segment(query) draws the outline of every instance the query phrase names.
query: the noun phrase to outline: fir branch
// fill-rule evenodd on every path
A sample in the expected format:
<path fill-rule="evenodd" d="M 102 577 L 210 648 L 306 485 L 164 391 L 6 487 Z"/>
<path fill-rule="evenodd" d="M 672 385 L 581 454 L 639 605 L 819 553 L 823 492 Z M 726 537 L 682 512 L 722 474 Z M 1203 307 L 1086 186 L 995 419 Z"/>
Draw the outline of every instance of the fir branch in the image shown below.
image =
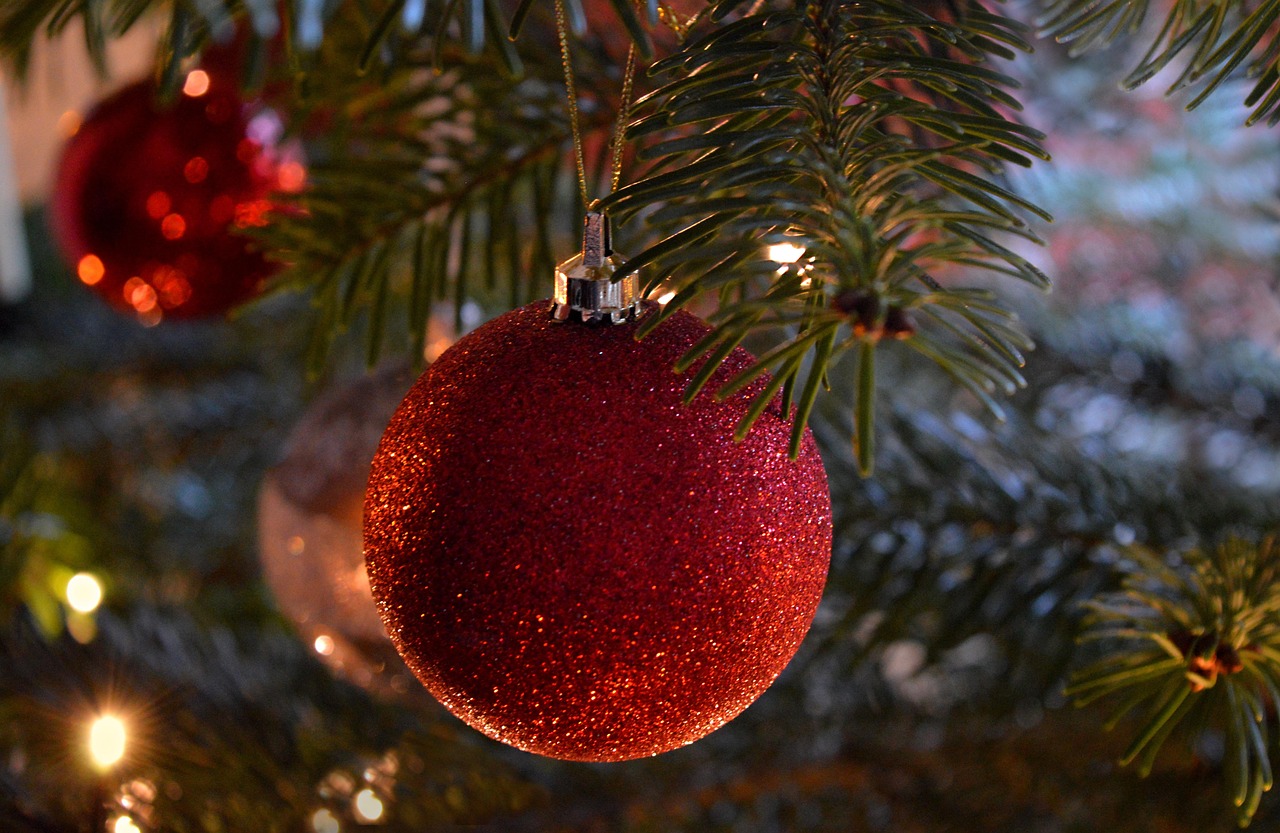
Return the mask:
<path fill-rule="evenodd" d="M 1163 22 L 1142 58 L 1121 83 L 1130 90 L 1148 81 L 1182 57 L 1183 67 L 1166 92 L 1199 88 L 1187 105 L 1189 110 L 1199 105 L 1228 80 L 1240 75 L 1254 82 L 1243 103 L 1254 110 L 1245 122 L 1250 125 L 1265 119 L 1270 127 L 1280 123 L 1280 36 L 1275 25 L 1280 18 L 1280 3 L 1270 0 L 1256 4 L 1232 0 L 1214 0 L 1205 4 L 1191 0 L 1172 0 L 1167 5 Z M 1151 4 L 1126 0 L 1050 0 L 1039 23 L 1046 34 L 1071 45 L 1071 54 L 1076 55 L 1106 47 L 1122 36 L 1133 35 L 1146 21 Z"/>
<path fill-rule="evenodd" d="M 524 0 L 511 19 L 495 0 L 452 0 L 437 8 L 423 0 L 380 0 L 376 2 L 279 0 L 8 0 L 0 6 L 0 58 L 13 66 L 21 78 L 29 69 L 33 46 L 39 38 L 60 36 L 74 20 L 81 21 L 87 52 L 100 73 L 106 74 L 106 43 L 122 35 L 147 16 L 167 15 L 167 22 L 156 59 L 165 89 L 173 89 L 184 61 L 201 53 L 210 42 L 226 43 L 239 32 L 246 36 L 258 61 L 263 57 L 267 43 L 279 37 L 284 47 L 284 64 L 304 72 L 316 66 L 318 52 L 327 37 L 359 15 L 362 38 L 360 49 L 352 53 L 350 65 L 364 72 L 378 64 L 393 65 L 428 39 L 442 45 L 462 42 L 473 55 L 488 47 L 497 52 L 511 73 L 519 73 L 519 63 L 507 35 L 518 35 L 536 0 Z M 612 2 L 613 16 L 634 41 L 642 58 L 653 57 L 653 42 L 647 31 L 659 23 L 657 0 L 634 4 L 626 0 Z M 573 30 L 580 36 L 587 32 L 589 23 L 581 0 L 565 0 Z M 539 5 L 549 14 L 553 0 L 544 0 Z M 610 25 L 597 19 L 591 25 Z"/>
<path fill-rule="evenodd" d="M 233 631 L 199 625 L 182 612 L 138 605 L 127 620 L 101 615 L 99 637 L 89 646 L 35 638 L 28 622 L 10 620 L 0 642 L 0 748 L 19 752 L 27 762 L 20 785 L 33 807 L 40 807 L 36 830 L 80 832 L 89 809 L 104 796 L 117 814 L 129 813 L 143 829 L 193 833 L 210 829 L 280 831 L 303 829 L 319 808 L 327 808 L 346 828 L 354 825 L 351 796 L 356 786 L 378 783 L 390 808 L 379 829 L 397 833 L 481 822 L 526 808 L 538 798 L 538 789 L 502 762 L 493 760 L 424 702 L 381 702 L 360 689 L 337 680 L 293 636 L 278 630 Z M 91 770 L 83 748 L 86 725 L 101 713 L 119 714 L 127 723 L 126 755 L 107 779 Z M 140 783 L 148 786 L 143 797 L 129 792 Z M 0 810 L 8 803 L 0 780 Z M 94 788 L 108 786 L 105 796 Z"/>
<path fill-rule="evenodd" d="M 0 422 L 0 619 L 6 619 L 21 609 L 30 614 L 44 636 L 50 638 L 62 632 L 69 611 L 64 592 L 68 580 L 88 562 L 94 548 L 84 505 L 74 489 L 60 478 L 61 469 L 55 462 L 39 454 L 14 423 Z"/>
<path fill-rule="evenodd" d="M 623 273 L 645 266 L 649 285 L 669 280 L 680 288 L 665 315 L 711 291 L 721 297 L 714 339 L 691 350 L 687 363 L 704 353 L 717 360 L 750 333 L 766 329 L 782 343 L 730 384 L 730 390 L 771 368 L 786 392 L 802 391 L 802 415 L 832 364 L 848 351 L 858 354 L 866 381 L 874 378 L 875 345 L 898 338 L 942 367 L 998 414 L 994 394 L 1021 385 L 1021 353 L 1031 346 L 992 293 L 948 285 L 957 267 L 1008 275 L 1044 288 L 1045 276 L 997 238 L 1010 235 L 1036 241 L 1023 215 L 1048 216 L 997 183 L 1002 166 L 1044 157 L 1038 133 L 1003 115 L 1018 104 L 1007 92 L 1015 82 L 984 65 L 989 58 L 1025 46 L 1018 25 L 970 1 L 946 22 L 898 0 L 868 3 L 822 0 L 781 9 L 766 9 L 722 26 L 654 67 L 666 84 L 642 102 L 644 114 L 629 130 L 657 161 L 647 175 L 604 201 L 620 217 L 648 215 L 665 238 L 630 261 Z M 872 403 L 863 402 L 854 428 L 863 472 L 871 470 Z M 804 249 L 800 260 L 783 268 L 767 262 L 765 248 L 782 242 Z M 701 373 L 687 394 L 692 397 L 709 375 Z M 727 2 L 714 11 L 720 17 L 736 4 Z"/>
<path fill-rule="evenodd" d="M 15 426 L 6 421 L 0 423 L 0 617 L 8 618 L 21 600 L 20 583 L 25 563 L 25 538 L 20 527 L 21 517 L 32 502 L 32 473 L 33 451 Z"/>
<path fill-rule="evenodd" d="M 1081 706 L 1103 697 L 1123 696 L 1109 724 L 1114 725 L 1137 711 L 1137 735 L 1121 758 L 1121 764 L 1136 764 L 1140 775 L 1148 775 L 1165 741 L 1180 728 L 1191 727 L 1196 735 L 1211 727 L 1225 732 L 1224 766 L 1229 790 L 1241 826 L 1247 826 L 1273 781 L 1266 717 L 1280 711 L 1280 548 L 1273 537 L 1256 544 L 1232 537 L 1211 551 L 1192 550 L 1175 565 L 1152 551 L 1131 549 L 1122 592 L 1105 594 L 1092 603 L 1086 639 L 1102 641 L 1108 651 L 1074 675 L 1068 692 Z"/>
<path fill-rule="evenodd" d="M 576 192 L 561 185 L 569 179 L 568 125 L 557 53 L 523 50 L 524 77 L 516 82 L 501 74 L 498 56 L 451 54 L 447 73 L 431 73 L 427 54 L 406 57 L 373 87 L 349 73 L 314 73 L 313 107 L 332 127 L 311 140 L 307 188 L 289 201 L 260 234 L 265 247 L 290 265 L 275 287 L 311 290 L 318 310 L 310 368 L 317 371 L 337 330 L 365 325 L 367 359 L 375 363 L 386 342 L 407 332 L 419 356 L 428 318 L 436 301 L 452 300 L 456 317 L 461 315 L 464 298 L 497 296 L 512 307 L 541 296 L 557 260 L 553 249 L 582 215 Z M 587 89 L 586 130 L 607 127 L 613 115 L 607 97 Z M 358 46 L 358 42 L 326 44 L 338 56 Z"/>

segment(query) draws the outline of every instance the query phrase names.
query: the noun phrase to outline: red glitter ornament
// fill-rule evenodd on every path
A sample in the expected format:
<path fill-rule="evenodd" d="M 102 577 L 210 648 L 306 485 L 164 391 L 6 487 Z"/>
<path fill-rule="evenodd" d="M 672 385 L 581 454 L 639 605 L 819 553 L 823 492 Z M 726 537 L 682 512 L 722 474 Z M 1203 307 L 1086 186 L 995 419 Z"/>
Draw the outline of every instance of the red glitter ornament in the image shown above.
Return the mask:
<path fill-rule="evenodd" d="M 543 301 L 508 314 L 474 331 L 441 356 L 417 382 L 394 415 L 373 462 L 365 510 L 365 553 L 374 596 L 396 647 L 429 691 L 456 715 L 489 736 L 530 752 L 571 760 L 612 761 L 653 755 L 695 741 L 733 718 L 757 698 L 786 666 L 810 626 L 823 589 L 830 557 L 831 521 L 827 480 L 812 437 L 806 434 L 798 461 L 786 455 L 790 426 L 776 404 L 740 444 L 731 435 L 761 383 L 720 403 L 708 393 L 682 405 L 686 377 L 672 373 L 674 361 L 708 332 L 707 324 L 679 311 L 638 343 L 634 323 L 602 327 L 552 322 Z M 712 389 L 754 360 L 737 348 L 712 380 Z"/>
<path fill-rule="evenodd" d="M 278 117 L 266 108 L 251 112 L 233 86 L 201 70 L 193 71 L 171 105 L 159 104 L 153 83 L 139 81 L 106 98 L 89 114 L 63 151 L 50 204 L 51 229 L 79 279 L 113 306 L 153 325 L 164 317 L 187 318 L 221 314 L 256 294 L 275 267 L 236 230 L 265 223 L 271 190 L 298 190 L 306 176 L 300 163 L 274 152 L 281 126 Z"/>

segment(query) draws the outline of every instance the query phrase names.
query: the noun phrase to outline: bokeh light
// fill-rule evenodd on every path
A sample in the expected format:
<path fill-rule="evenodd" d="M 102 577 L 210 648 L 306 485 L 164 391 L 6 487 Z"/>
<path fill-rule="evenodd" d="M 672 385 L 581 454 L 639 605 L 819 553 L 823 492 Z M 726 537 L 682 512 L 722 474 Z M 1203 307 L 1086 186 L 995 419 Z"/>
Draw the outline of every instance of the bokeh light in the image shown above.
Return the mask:
<path fill-rule="evenodd" d="M 130 816 L 121 816 L 116 818 L 111 828 L 112 833 L 143 833 L 137 825 Z"/>
<path fill-rule="evenodd" d="M 183 93 L 188 96 L 193 97 L 198 97 L 203 95 L 209 90 L 210 84 L 210 77 L 205 71 L 197 69 L 189 73 L 185 81 L 183 88 Z"/>
<path fill-rule="evenodd" d="M 375 822 L 381 819 L 385 810 L 384 803 L 372 789 L 366 788 L 356 793 L 353 799 L 353 811 L 358 821 Z"/>
<path fill-rule="evenodd" d="M 788 264 L 797 262 L 805 252 L 805 248 L 789 243 L 781 243 L 777 244 L 773 244 L 767 247 L 767 258 L 780 264 Z"/>
<path fill-rule="evenodd" d="M 337 818 L 327 809 L 319 809 L 311 816 L 311 825 L 314 833 L 340 833 L 341 826 Z"/>
<path fill-rule="evenodd" d="M 89 751 L 94 764 L 101 769 L 108 769 L 124 757 L 126 746 L 126 729 L 122 719 L 112 715 L 102 715 L 92 722 L 89 737 Z"/>
<path fill-rule="evenodd" d="M 102 601 L 103 595 L 101 584 L 92 574 L 82 572 L 74 575 L 68 580 L 65 590 L 65 594 L 68 605 L 77 612 L 86 614 L 91 613 L 97 609 Z"/>

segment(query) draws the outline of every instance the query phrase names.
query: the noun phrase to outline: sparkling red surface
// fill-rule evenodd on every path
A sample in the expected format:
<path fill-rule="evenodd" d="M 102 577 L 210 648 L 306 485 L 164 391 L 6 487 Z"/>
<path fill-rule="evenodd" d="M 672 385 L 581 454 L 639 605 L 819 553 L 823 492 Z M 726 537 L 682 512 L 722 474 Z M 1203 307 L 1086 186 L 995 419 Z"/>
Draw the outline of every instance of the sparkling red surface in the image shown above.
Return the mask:
<path fill-rule="evenodd" d="M 687 378 L 672 373 L 673 362 L 708 330 L 701 320 L 680 312 L 639 343 L 632 324 L 600 329 L 548 321 L 546 301 L 506 314 L 456 343 L 418 380 L 395 414 L 375 456 L 365 508 L 365 551 L 373 592 L 394 643 L 428 690 L 461 719 L 492 737 L 530 752 L 571 760 L 622 760 L 655 754 L 695 741 L 733 718 L 763 693 L 792 657 L 810 626 L 825 583 L 831 548 L 830 498 L 821 459 L 809 435 L 797 462 L 786 457 L 789 426 L 776 407 L 764 415 L 744 443 L 733 443 L 732 432 L 757 387 L 721 403 L 704 394 L 688 407 L 679 402 Z M 728 357 L 715 382 L 753 361 L 741 348 Z"/>
<path fill-rule="evenodd" d="M 63 151 L 50 204 L 50 220 L 57 240 L 77 277 L 113 306 L 151 324 L 167 317 L 183 318 L 218 315 L 253 296 L 274 268 L 244 237 L 232 233 L 233 229 L 261 223 L 268 206 L 267 195 L 278 183 L 282 165 L 254 134 L 250 113 L 229 84 L 214 82 L 200 96 L 179 92 L 171 105 L 158 104 L 151 82 L 138 82 L 105 99 L 89 114 Z M 290 175 L 299 164 L 288 162 Z"/>

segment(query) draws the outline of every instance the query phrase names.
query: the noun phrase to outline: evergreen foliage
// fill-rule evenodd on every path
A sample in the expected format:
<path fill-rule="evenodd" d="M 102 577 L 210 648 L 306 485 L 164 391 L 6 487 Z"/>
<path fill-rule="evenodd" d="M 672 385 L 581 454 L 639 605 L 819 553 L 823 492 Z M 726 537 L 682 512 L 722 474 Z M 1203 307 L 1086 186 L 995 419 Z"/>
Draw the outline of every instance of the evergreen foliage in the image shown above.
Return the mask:
<path fill-rule="evenodd" d="M 1187 106 L 1194 109 L 1223 84 L 1242 74 L 1253 82 L 1243 102 L 1254 109 L 1246 122 L 1252 124 L 1265 120 L 1270 127 L 1280 123 L 1280 44 L 1275 25 L 1280 15 L 1280 6 L 1273 3 L 1252 4 L 1223 0 L 1201 4 L 1184 0 L 1176 0 L 1166 4 L 1164 20 L 1145 54 L 1122 82 L 1128 88 L 1138 87 L 1181 60 L 1182 68 L 1168 88 L 1170 93 L 1187 88 L 1200 88 Z M 1040 22 L 1047 34 L 1072 45 L 1072 53 L 1080 54 L 1107 46 L 1122 36 L 1139 32 L 1152 8 L 1149 2 L 1074 0 L 1057 0 L 1048 3 Z"/>
<path fill-rule="evenodd" d="M 579 0 L 563 0 L 576 33 L 619 24 L 646 57 L 624 188 L 602 200 L 649 288 L 675 293 L 667 307 L 712 306 L 714 330 L 681 364 L 704 363 L 688 393 L 740 342 L 762 357 L 723 392 L 773 372 L 757 413 L 774 394 L 796 408 L 796 439 L 810 421 L 825 452 L 837 514 L 830 592 L 803 654 L 769 697 L 711 739 L 666 758 L 598 771 L 527 760 L 459 733 L 419 692 L 390 702 L 336 680 L 285 632 L 259 580 L 246 529 L 254 489 L 282 427 L 296 412 L 304 368 L 323 377 L 356 353 L 369 365 L 386 353 L 421 352 L 426 322 L 440 301 L 514 306 L 542 294 L 581 217 L 551 2 L 380 0 L 14 0 L 0 4 L 0 56 L 23 73 L 35 42 L 81 19 L 89 52 L 101 65 L 106 42 L 155 12 L 168 20 L 156 70 L 172 91 L 191 57 L 247 20 L 246 82 L 278 101 L 307 154 L 308 189 L 287 198 L 260 243 L 289 264 L 270 295 L 234 324 L 142 335 L 41 289 L 50 314 L 0 326 L 0 686 L 0 817 L 20 831 L 79 831 L 105 788 L 148 830 L 299 830 L 319 810 L 350 819 L 353 785 L 370 783 L 396 801 L 388 830 L 460 823 L 502 830 L 585 829 L 626 803 L 618 829 L 790 829 L 787 807 L 829 810 L 830 829 L 875 828 L 874 819 L 839 816 L 848 783 L 894 792 L 854 749 L 864 743 L 916 773 L 929 768 L 914 739 L 882 731 L 961 714 L 991 723 L 946 733 L 937 756 L 960 768 L 990 752 L 989 724 L 1014 748 L 1030 701 L 1046 744 L 1070 747 L 1106 714 L 1037 711 L 1060 697 L 1087 601 L 1094 634 L 1071 689 L 1082 700 L 1122 694 L 1113 722 L 1137 738 L 1123 758 L 1149 773 L 1163 748 L 1179 809 L 1160 824 L 1204 826 L 1198 781 L 1164 739 L 1185 727 L 1202 767 L 1225 776 L 1241 822 L 1275 819 L 1261 795 L 1272 781 L 1264 711 L 1276 709 L 1275 546 L 1252 543 L 1280 525 L 1280 493 L 1193 460 L 1177 467 L 1122 453 L 1112 436 L 1072 434 L 1078 410 L 1124 398 L 1131 422 L 1226 429 L 1196 379 L 1250 390 L 1274 411 L 1280 387 L 1242 348 L 1194 368 L 1117 311 L 1034 326 L 1047 349 L 1024 370 L 1030 339 L 1010 313 L 1018 284 L 1044 289 L 1048 280 L 1021 254 L 1048 215 L 1009 181 L 1008 170 L 1045 158 L 1039 132 L 1021 123 L 1006 60 L 1029 47 L 1021 24 L 980 0 L 710 4 L 668 55 L 648 29 L 671 9 L 612 0 L 606 21 Z M 1250 121 L 1280 122 L 1276 3 L 1174 2 L 1128 86 L 1185 60 L 1174 87 L 1197 87 L 1192 106 L 1241 75 L 1252 81 Z M 74 732 L 102 704 L 136 706 L 143 744 L 165 734 L 119 784 L 102 785 L 80 764 Z M 1082 52 L 1137 30 L 1150 12 L 1146 3 L 1053 0 L 1040 23 Z M 620 74 L 606 46 L 589 38 L 573 50 L 589 145 L 602 144 L 616 117 Z M 118 582 L 108 610 L 86 626 L 59 595 L 72 571 L 97 564 Z M 1118 393 L 1102 381 L 1120 355 L 1168 373 Z M 769 779 L 768 766 L 841 789 L 796 799 Z M 975 420 L 967 397 L 1000 414 L 998 396 L 1027 384 L 999 428 Z M 1134 823 L 1131 814 L 1088 805 L 1084 826 Z M 1064 755 L 1033 763 L 1052 778 L 1086 763 Z M 973 824 L 973 808 L 963 807 L 920 824 Z M 785 242 L 804 250 L 792 263 L 771 260 L 768 247 Z M 1250 452 L 1280 460 L 1273 429 Z M 885 800 L 902 815 L 922 812 L 900 792 Z M 591 152 L 592 180 L 603 183 L 607 152 Z M 1013 811 L 985 831 L 1024 829 Z M 35 359 L 43 342 L 58 343 L 56 360 Z M 1036 198 L 1057 208 L 1052 182 Z M 1116 752 L 1090 738 L 1094 758 Z"/>
<path fill-rule="evenodd" d="M 1232 537 L 1210 551 L 1190 550 L 1178 565 L 1142 548 L 1129 550 L 1123 592 L 1106 595 L 1092 604 L 1088 638 L 1109 642 L 1110 653 L 1074 675 L 1069 691 L 1082 705 L 1107 695 L 1124 695 L 1107 726 L 1113 726 L 1132 711 L 1141 711 L 1140 730 L 1120 760 L 1125 764 L 1136 762 L 1140 773 L 1148 775 L 1164 742 L 1183 724 L 1225 731 L 1229 738 L 1226 768 L 1230 793 L 1242 825 L 1247 825 L 1273 782 L 1267 724 L 1280 710 L 1280 596 L 1276 596 L 1280 554 L 1274 538 L 1255 543 Z"/>
<path fill-rule="evenodd" d="M 1036 241 L 1021 215 L 1042 212 L 996 182 L 1005 162 L 1029 166 L 1031 157 L 1043 157 L 1035 132 L 1001 115 L 1019 105 L 1006 91 L 1015 82 L 986 66 L 987 60 L 1027 48 L 1015 23 L 974 3 L 960 5 L 950 21 L 936 19 L 913 4 L 824 2 L 733 17 L 739 2 L 717 4 L 712 19 L 731 20 L 650 69 L 666 83 L 641 104 L 643 115 L 628 132 L 657 163 L 643 177 L 603 202 L 623 218 L 643 213 L 667 235 L 621 270 L 646 269 L 650 285 L 669 280 L 680 290 L 646 329 L 705 292 L 717 295 L 716 331 L 684 357 L 683 367 L 707 356 L 688 393 L 695 395 L 721 359 L 756 328 L 780 330 L 779 343 L 719 392 L 727 396 L 770 368 L 774 376 L 739 429 L 742 433 L 778 392 L 798 406 L 792 453 L 832 362 L 852 351 L 860 367 L 854 427 L 862 470 L 872 470 L 875 345 L 883 338 L 896 339 L 936 362 L 998 414 L 1001 410 L 990 394 L 1022 385 L 1023 352 L 1031 346 L 990 290 L 944 284 L 946 272 L 960 266 L 1006 274 L 1047 288 L 1047 280 L 1033 265 L 995 238 L 1012 234 Z M 804 255 L 781 270 L 760 252 L 778 242 L 798 246 Z"/>

